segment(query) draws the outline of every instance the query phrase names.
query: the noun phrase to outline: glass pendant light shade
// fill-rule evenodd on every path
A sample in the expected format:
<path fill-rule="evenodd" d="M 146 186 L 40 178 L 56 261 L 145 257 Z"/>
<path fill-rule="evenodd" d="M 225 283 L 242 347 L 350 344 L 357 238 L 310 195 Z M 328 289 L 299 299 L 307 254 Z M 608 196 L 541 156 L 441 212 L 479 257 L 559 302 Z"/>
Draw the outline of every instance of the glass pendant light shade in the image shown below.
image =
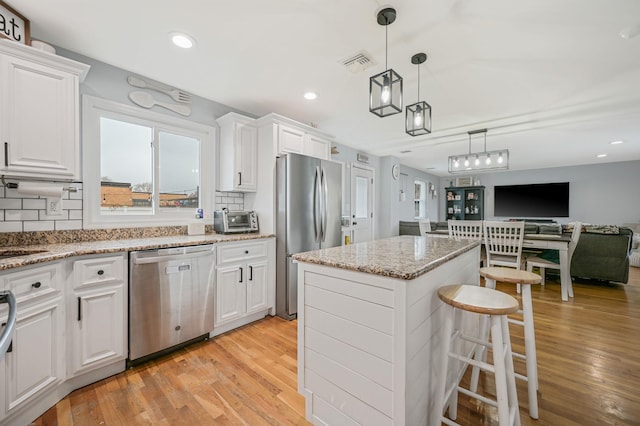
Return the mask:
<path fill-rule="evenodd" d="M 381 117 L 392 115 L 402 111 L 402 103 L 403 79 L 393 69 L 389 69 L 370 78 L 370 92 L 369 111 Z"/>
<path fill-rule="evenodd" d="M 406 107 L 405 128 L 406 133 L 415 136 L 427 134 L 431 133 L 431 107 L 426 101 L 419 101 Z M 418 100 L 420 97 L 420 70 L 419 66 L 426 61 L 427 55 L 423 53 L 419 53 L 412 56 L 411 61 L 413 64 L 418 65 Z"/>
<path fill-rule="evenodd" d="M 388 51 L 387 40 L 387 27 L 396 20 L 396 11 L 392 8 L 384 8 L 377 13 L 377 21 L 379 25 L 385 26 L 385 71 L 379 74 L 370 77 L 369 100 L 369 111 L 381 117 L 397 114 L 402 111 L 403 105 L 403 78 L 392 69 L 387 67 L 387 55 Z"/>
<path fill-rule="evenodd" d="M 431 133 L 431 107 L 428 103 L 421 101 L 406 107 L 406 121 L 405 125 L 406 133 L 415 136 Z"/>

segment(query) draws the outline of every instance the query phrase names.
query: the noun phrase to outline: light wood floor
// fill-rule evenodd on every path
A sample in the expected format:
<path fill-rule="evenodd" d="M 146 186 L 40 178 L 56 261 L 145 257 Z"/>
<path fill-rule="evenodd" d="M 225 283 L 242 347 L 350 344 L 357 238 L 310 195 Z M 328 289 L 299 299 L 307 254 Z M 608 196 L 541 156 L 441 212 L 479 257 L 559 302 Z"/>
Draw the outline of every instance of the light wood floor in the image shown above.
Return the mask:
<path fill-rule="evenodd" d="M 304 424 L 304 400 L 296 391 L 296 322 L 287 322 L 276 317 L 263 320 L 140 366 L 73 392 L 35 421 L 34 425 L 196 425 L 221 424 L 271 425 Z M 626 285 L 595 283 L 574 283 L 575 299 L 560 303 L 560 284 L 553 279 L 544 287 L 534 286 L 533 291 L 539 374 L 540 420 L 534 421 L 528 415 L 526 385 L 518 380 L 522 425 L 640 425 L 640 268 L 631 268 L 631 281 Z M 496 425 L 492 410 L 461 395 L 457 421 L 464 425 Z M 522 350 L 522 330 L 514 327 L 512 333 L 514 349 Z M 481 388 L 493 393 L 492 377 L 481 376 Z M 498 289 L 514 294 L 516 288 L 498 283 Z"/>

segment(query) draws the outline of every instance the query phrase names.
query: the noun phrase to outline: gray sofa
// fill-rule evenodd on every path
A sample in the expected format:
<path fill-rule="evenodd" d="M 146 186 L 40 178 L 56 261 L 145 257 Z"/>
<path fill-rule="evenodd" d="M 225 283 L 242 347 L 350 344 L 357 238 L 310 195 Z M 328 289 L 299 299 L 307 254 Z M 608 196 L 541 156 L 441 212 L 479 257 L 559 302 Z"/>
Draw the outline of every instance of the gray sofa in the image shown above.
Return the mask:
<path fill-rule="evenodd" d="M 571 261 L 571 275 L 576 277 L 614 282 L 627 283 L 629 278 L 629 258 L 632 248 L 633 231 L 626 227 L 619 227 L 617 234 L 610 234 L 600 233 L 596 228 L 592 231 L 588 228 L 582 232 Z M 525 233 L 542 233 L 559 232 L 570 232 L 565 227 L 527 223 L 525 229 Z M 417 222 L 400 221 L 400 235 L 420 235 Z M 431 222 L 432 233 L 448 233 L 448 228 L 447 222 Z"/>

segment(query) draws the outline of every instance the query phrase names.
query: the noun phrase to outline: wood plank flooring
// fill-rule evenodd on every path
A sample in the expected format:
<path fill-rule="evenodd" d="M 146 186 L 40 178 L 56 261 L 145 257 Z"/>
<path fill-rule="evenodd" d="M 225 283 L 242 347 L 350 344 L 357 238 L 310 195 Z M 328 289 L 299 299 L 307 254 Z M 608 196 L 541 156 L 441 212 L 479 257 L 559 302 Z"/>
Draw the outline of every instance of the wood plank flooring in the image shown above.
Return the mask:
<path fill-rule="evenodd" d="M 288 322 L 276 317 L 260 321 L 147 363 L 73 392 L 35 421 L 32 425 L 226 425 L 289 425 L 308 424 L 304 418 L 304 399 L 297 393 L 296 368 L 296 321 Z M 574 283 L 575 299 L 561 303 L 559 279 L 550 279 L 545 287 L 533 286 L 533 292 L 539 373 L 539 420 L 532 420 L 528 415 L 526 384 L 518 380 L 522 425 L 640 425 L 640 268 L 631 268 L 630 284 Z M 496 425 L 493 409 L 461 395 L 457 421 L 464 425 Z M 514 349 L 523 351 L 522 329 L 514 326 L 511 330 Z M 481 375 L 481 389 L 494 393 L 492 377 Z M 498 289 L 515 295 L 515 286 L 498 283 Z M 522 370 L 524 365 L 516 363 L 516 369 Z"/>

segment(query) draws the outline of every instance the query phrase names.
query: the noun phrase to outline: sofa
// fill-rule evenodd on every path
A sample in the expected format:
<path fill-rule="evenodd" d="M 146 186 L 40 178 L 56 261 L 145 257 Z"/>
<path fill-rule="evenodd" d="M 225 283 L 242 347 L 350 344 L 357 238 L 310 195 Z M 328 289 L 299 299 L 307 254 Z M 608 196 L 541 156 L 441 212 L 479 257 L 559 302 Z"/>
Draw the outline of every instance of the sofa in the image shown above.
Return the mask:
<path fill-rule="evenodd" d="M 640 268 L 640 223 L 626 223 L 622 226 L 629 228 L 633 231 L 632 246 L 632 250 L 630 256 L 630 265 L 633 267 Z"/>
<path fill-rule="evenodd" d="M 572 276 L 583 278 L 624 283 L 628 283 L 630 261 L 634 232 L 628 227 L 589 225 L 584 225 L 581 235 L 572 258 L 570 271 Z M 571 225 L 526 223 L 525 228 L 525 234 L 539 233 L 543 234 L 562 233 L 570 234 L 572 230 Z M 400 235 L 420 235 L 418 222 L 400 221 Z M 431 222 L 431 232 L 438 234 L 448 233 L 448 222 Z"/>

